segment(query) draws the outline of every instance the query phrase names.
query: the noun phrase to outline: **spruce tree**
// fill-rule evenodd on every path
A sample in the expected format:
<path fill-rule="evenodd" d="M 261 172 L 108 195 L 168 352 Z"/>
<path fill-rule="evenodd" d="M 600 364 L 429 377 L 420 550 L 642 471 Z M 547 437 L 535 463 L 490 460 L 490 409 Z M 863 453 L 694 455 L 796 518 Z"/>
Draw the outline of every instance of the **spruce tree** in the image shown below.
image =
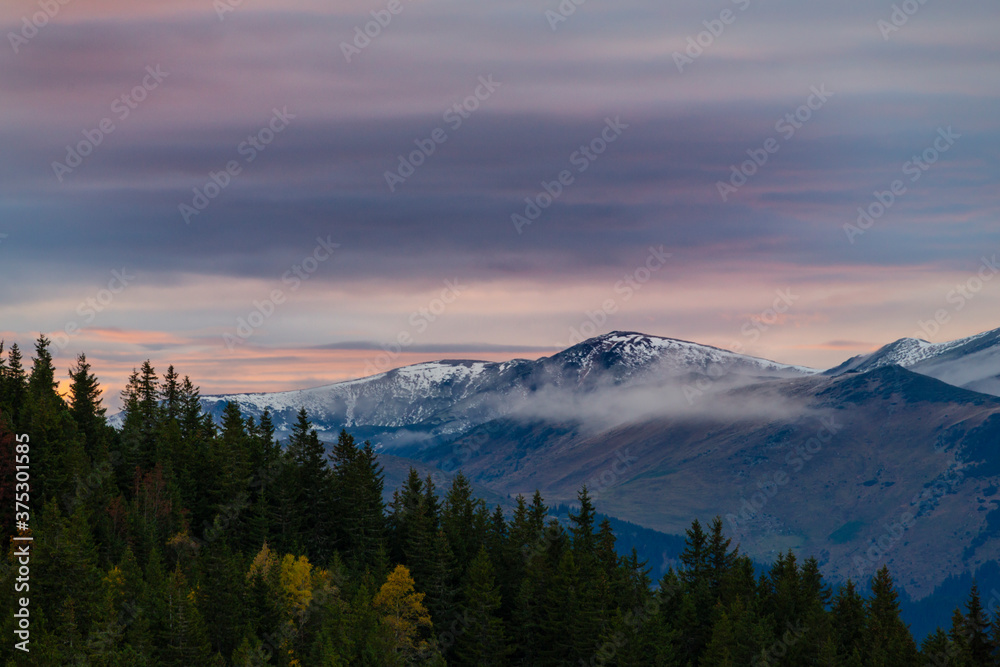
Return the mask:
<path fill-rule="evenodd" d="M 809 557 L 804 561 L 799 574 L 799 599 L 796 605 L 798 619 L 795 626 L 808 628 L 809 641 L 797 641 L 789 651 L 789 658 L 807 664 L 812 664 L 820 661 L 821 654 L 827 642 L 832 640 L 833 633 L 827 608 L 832 597 L 830 587 L 823 581 L 818 562 L 815 557 Z"/>
<path fill-rule="evenodd" d="M 386 536 L 387 526 L 383 496 L 384 484 L 384 473 L 371 442 L 366 441 L 362 447 L 356 463 L 358 475 L 356 502 L 359 508 L 359 520 L 352 540 L 355 546 L 355 556 L 358 561 L 371 568 L 376 577 L 384 576 L 386 565 Z"/>
<path fill-rule="evenodd" d="M 865 635 L 865 659 L 867 664 L 889 667 L 906 667 L 914 664 L 918 657 L 915 643 L 907 627 L 899 617 L 900 610 L 897 593 L 887 567 L 883 566 L 876 574 L 872 582 L 872 593 L 867 605 L 867 623 Z"/>
<path fill-rule="evenodd" d="M 457 576 L 462 577 L 484 542 L 486 526 L 477 521 L 477 510 L 483 505 L 482 501 L 474 498 L 471 486 L 467 478 L 460 472 L 452 478 L 450 487 L 446 495 L 441 515 L 441 526 L 448 540 L 457 568 Z"/>
<path fill-rule="evenodd" d="M 173 365 L 170 365 L 163 379 L 160 395 L 164 412 L 164 418 L 168 420 L 176 419 L 180 419 L 182 412 L 182 400 L 181 387 L 178 374 L 175 370 Z"/>
<path fill-rule="evenodd" d="M 199 388 L 194 385 L 187 375 L 180 386 L 178 399 L 180 407 L 179 417 L 181 424 L 183 437 L 188 441 L 192 441 L 196 438 L 205 436 L 202 432 L 205 422 L 201 408 Z"/>
<path fill-rule="evenodd" d="M 573 546 L 578 555 L 582 555 L 588 558 L 593 557 L 595 550 L 595 539 L 594 532 L 596 512 L 585 484 L 578 493 L 577 498 L 580 506 L 577 514 L 570 513 L 570 532 L 572 536 Z"/>
<path fill-rule="evenodd" d="M 91 366 L 82 352 L 78 357 L 76 366 L 68 371 L 71 379 L 70 396 L 70 413 L 84 437 L 85 451 L 91 459 L 103 459 L 107 457 L 105 431 L 106 427 L 105 420 L 106 408 L 102 407 L 101 391 L 96 376 L 91 373 Z"/>
<path fill-rule="evenodd" d="M 862 651 L 865 633 L 866 619 L 865 602 L 858 593 L 853 582 L 849 578 L 846 583 L 840 586 L 832 604 L 831 615 L 832 630 L 839 658 L 844 661 L 857 650 Z"/>
<path fill-rule="evenodd" d="M 519 494 L 515 501 L 515 508 L 508 526 L 509 538 L 509 545 L 512 552 L 516 552 L 519 556 L 525 550 L 530 548 L 539 537 L 539 533 L 535 531 L 533 524 L 529 519 L 528 508 L 524 496 Z"/>
<path fill-rule="evenodd" d="M 723 530 L 723 523 L 720 516 L 715 516 L 711 522 L 707 548 L 707 557 L 709 589 L 713 600 L 723 599 L 725 604 L 731 601 L 728 597 L 723 595 L 723 586 L 727 584 L 731 573 L 735 568 L 739 558 L 739 548 L 730 550 L 731 540 L 725 537 Z"/>
<path fill-rule="evenodd" d="M 708 540 L 699 521 L 695 518 L 690 528 L 686 532 L 685 548 L 679 558 L 684 566 L 682 570 L 682 578 L 692 590 L 701 583 L 709 583 L 708 575 L 710 566 L 709 561 Z"/>
<path fill-rule="evenodd" d="M 784 553 L 779 553 L 777 558 L 771 565 L 766 574 L 762 583 L 763 593 L 765 597 L 765 607 L 774 617 L 778 625 L 797 617 L 797 606 L 801 598 L 799 568 L 796 555 L 790 549 Z"/>
<path fill-rule="evenodd" d="M 964 625 L 968 650 L 968 656 L 974 666 L 983 665 L 989 667 L 993 662 L 993 647 L 990 638 L 990 621 L 982 605 L 977 584 L 974 580 L 966 604 L 966 612 L 964 618 Z"/>
<path fill-rule="evenodd" d="M 287 453 L 294 470 L 295 488 L 295 520 L 296 533 L 302 537 L 304 545 L 312 561 L 325 562 L 332 554 L 333 546 L 330 533 L 331 514 L 329 505 L 331 476 L 326 463 L 325 449 L 309 420 L 305 408 L 299 410 L 289 441 Z"/>
<path fill-rule="evenodd" d="M 213 467 L 219 475 L 214 485 L 214 490 L 217 494 L 217 503 L 221 506 L 232 502 L 232 500 L 245 491 L 249 483 L 251 472 L 248 459 L 251 447 L 249 436 L 238 405 L 234 402 L 227 402 L 223 412 L 221 430 L 218 437 L 213 440 L 212 456 L 214 463 Z"/>
<path fill-rule="evenodd" d="M 330 464 L 333 481 L 332 488 L 331 506 L 339 524 L 337 549 L 350 554 L 353 558 L 356 547 L 353 543 L 360 520 L 360 511 L 356 504 L 355 493 L 359 485 L 357 462 L 359 452 L 354 438 L 342 429 L 329 455 Z"/>
<path fill-rule="evenodd" d="M 42 401 L 53 401 L 63 402 L 57 391 L 59 385 L 55 379 L 55 368 L 50 350 L 51 341 L 45 336 L 40 334 L 35 344 L 35 355 L 32 360 L 32 369 L 27 381 L 28 395 L 37 402 Z"/>
<path fill-rule="evenodd" d="M 198 608 L 201 616 L 211 621 L 210 643 L 213 652 L 230 655 L 237 649 L 245 626 L 252 621 L 247 615 L 248 610 L 245 604 L 248 595 L 247 582 L 242 559 L 239 554 L 234 554 L 224 540 L 205 545 L 198 557 L 199 585 Z"/>
<path fill-rule="evenodd" d="M 157 458 L 157 434 L 160 426 L 161 412 L 159 405 L 159 381 L 149 360 L 145 360 L 139 370 L 134 369 L 125 388 L 121 393 L 123 408 L 122 442 L 124 450 L 123 459 L 126 465 L 126 474 L 131 476 L 136 468 L 147 471 L 152 468 Z"/>
<path fill-rule="evenodd" d="M 90 473 L 90 462 L 85 450 L 83 439 L 63 399 L 58 393 L 52 356 L 49 350 L 50 342 L 43 334 L 36 340 L 35 355 L 32 360 L 32 369 L 27 381 L 27 392 L 22 427 L 29 433 L 31 442 L 32 482 L 33 497 L 42 502 L 52 497 L 60 498 L 69 505 L 72 501 L 77 478 L 86 478 Z"/>
<path fill-rule="evenodd" d="M 195 593 L 190 587 L 184 574 L 178 568 L 167 578 L 164 605 L 165 612 L 160 639 L 160 661 L 163 665 L 171 667 L 190 667 L 194 665 L 208 664 L 211 653 L 204 621 L 197 607 Z"/>
<path fill-rule="evenodd" d="M 532 530 L 536 538 L 542 535 L 545 527 L 545 521 L 548 514 L 548 508 L 544 503 L 540 492 L 536 489 L 533 495 L 531 503 L 528 509 L 527 517 L 528 523 Z"/>
<path fill-rule="evenodd" d="M 958 663 L 963 667 L 971 667 L 971 652 L 969 642 L 968 630 L 966 624 L 964 615 L 960 609 L 953 609 L 951 627 L 948 634 L 949 643 L 949 647 L 952 653 L 950 660 Z"/>
<path fill-rule="evenodd" d="M 502 602 L 500 593 L 494 577 L 494 569 L 484 546 L 469 565 L 463 590 L 460 614 L 460 629 L 456 640 L 454 652 L 458 664 L 473 666 L 498 667 L 508 664 L 506 659 L 511 650 L 506 640 L 504 626 L 499 614 Z"/>
<path fill-rule="evenodd" d="M 460 583 L 457 579 L 455 561 L 447 539 L 442 530 L 438 530 L 432 540 L 432 551 L 428 562 L 415 561 L 414 565 L 420 565 L 420 578 L 414 577 L 418 589 L 426 593 L 425 604 L 436 627 L 443 629 L 456 627 L 458 613 L 457 605 L 460 591 Z"/>
<path fill-rule="evenodd" d="M 428 474 L 423 481 L 424 491 L 423 503 L 427 509 L 427 514 L 431 521 L 432 526 L 435 531 L 440 528 L 441 502 L 432 476 Z"/>
<path fill-rule="evenodd" d="M 680 576 L 685 588 L 685 597 L 678 624 L 685 645 L 682 656 L 695 664 L 711 638 L 711 616 L 714 605 L 711 590 L 710 554 L 708 548 L 708 539 L 699 522 L 696 518 L 686 533 L 685 549 L 680 556 L 682 566 Z"/>
<path fill-rule="evenodd" d="M 948 665 L 952 660 L 954 651 L 953 646 L 947 635 L 941 628 L 937 628 L 937 630 L 926 637 L 921 645 L 921 657 L 926 664 L 933 665 Z"/>
<path fill-rule="evenodd" d="M 428 492 L 428 488 L 415 469 L 411 468 L 406 481 L 401 490 L 394 493 L 391 509 L 390 522 L 392 527 L 391 556 L 392 561 L 408 565 L 415 580 L 422 586 L 429 576 L 434 558 L 437 525 L 436 504 L 429 505 L 428 500 L 434 498 L 433 489 Z"/>
<path fill-rule="evenodd" d="M 18 346 L 15 342 L 9 349 L 7 364 L 2 380 L 3 394 L 0 398 L 0 407 L 5 407 L 10 413 L 9 423 L 11 427 L 17 430 L 21 430 L 24 423 L 24 413 L 27 394 L 27 379 L 23 364 L 22 356 Z"/>
<path fill-rule="evenodd" d="M 701 667 L 736 667 L 734 656 L 737 650 L 737 639 L 734 634 L 733 627 L 728 615 L 720 603 L 716 609 L 716 620 L 713 625 L 710 639 L 698 663 Z"/>
<path fill-rule="evenodd" d="M 545 665 L 576 664 L 582 660 L 586 663 L 596 651 L 599 634 L 593 634 L 589 623 L 579 623 L 579 616 L 584 604 L 580 597 L 581 574 L 573 549 L 564 552 L 551 576 L 550 585 L 546 586 L 543 599 L 545 612 L 539 640 L 539 663 Z"/>
<path fill-rule="evenodd" d="M 515 562 L 522 564 L 523 572 L 519 579 L 512 613 L 513 643 L 515 648 L 514 659 L 515 664 L 541 664 L 550 625 L 549 615 L 552 610 L 549 597 L 554 586 L 555 572 L 562 556 L 570 551 L 564 547 L 568 540 L 558 522 L 553 522 L 537 540 L 517 547 Z M 536 498 L 540 500 L 540 495 L 536 493 Z M 512 537 L 515 532 L 512 526 Z"/>
<path fill-rule="evenodd" d="M 353 438 L 343 429 L 330 455 L 333 480 L 331 485 L 333 513 L 337 518 L 338 548 L 345 553 L 352 564 L 363 570 L 366 566 L 375 568 L 379 577 L 384 575 L 378 554 L 385 548 L 385 508 L 383 498 L 384 476 L 371 443 L 366 441 L 360 449 Z"/>
<path fill-rule="evenodd" d="M 246 511 L 247 518 L 246 532 L 241 543 L 244 548 L 253 549 L 270 538 L 270 520 L 273 514 L 275 493 L 274 484 L 279 472 L 278 461 L 282 452 L 274 441 L 274 428 L 269 411 L 265 410 L 262 414 L 259 422 L 255 423 L 252 417 L 247 420 L 248 447 L 247 462 L 250 473 L 249 490 L 249 506 Z"/>

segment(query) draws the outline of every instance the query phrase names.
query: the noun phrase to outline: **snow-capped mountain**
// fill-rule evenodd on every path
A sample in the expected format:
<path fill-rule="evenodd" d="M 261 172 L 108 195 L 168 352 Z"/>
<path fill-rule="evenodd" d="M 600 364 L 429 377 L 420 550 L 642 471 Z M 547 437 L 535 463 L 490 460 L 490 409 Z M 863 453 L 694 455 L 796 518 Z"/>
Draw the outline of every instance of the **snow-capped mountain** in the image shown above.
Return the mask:
<path fill-rule="evenodd" d="M 784 364 L 741 354 L 698 343 L 631 332 L 615 332 L 585 341 L 550 358 L 539 360 L 540 363 L 553 362 L 567 368 L 577 365 L 581 370 L 581 380 L 593 369 L 610 370 L 622 378 L 649 372 L 656 372 L 674 376 L 691 373 L 710 375 L 738 374 L 765 377 L 791 377 L 817 373 L 815 369 Z"/>
<path fill-rule="evenodd" d="M 501 363 L 448 360 L 412 365 L 370 377 L 303 390 L 285 392 L 207 396 L 202 399 L 206 411 L 220 415 L 227 402 L 236 402 L 244 413 L 257 416 L 268 408 L 279 431 L 288 431 L 299 409 L 305 407 L 318 430 L 328 439 L 343 427 L 386 444 L 407 444 L 414 441 L 453 436 L 475 426 L 506 415 L 540 393 L 575 396 L 603 389 L 670 385 L 678 387 L 706 378 L 712 381 L 747 382 L 816 374 L 814 369 L 777 363 L 691 342 L 627 332 L 614 332 L 582 342 L 555 355 L 532 361 L 520 359 Z"/>
<path fill-rule="evenodd" d="M 969 337 L 947 342 L 935 343 L 913 338 L 904 338 L 889 344 L 870 354 L 854 357 L 826 373 L 834 375 L 850 372 L 865 372 L 889 365 L 898 365 L 959 387 L 1000 396 L 1000 328 Z"/>

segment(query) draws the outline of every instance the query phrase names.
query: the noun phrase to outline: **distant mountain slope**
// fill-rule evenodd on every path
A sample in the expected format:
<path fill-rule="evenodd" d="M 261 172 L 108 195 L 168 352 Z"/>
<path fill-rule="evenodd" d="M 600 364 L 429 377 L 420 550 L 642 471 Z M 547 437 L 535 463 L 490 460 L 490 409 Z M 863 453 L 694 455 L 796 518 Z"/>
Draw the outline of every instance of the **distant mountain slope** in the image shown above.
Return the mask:
<path fill-rule="evenodd" d="M 1000 399 L 959 388 L 891 365 L 865 373 L 788 379 L 734 389 L 710 397 L 713 413 L 672 414 L 595 433 L 583 433 L 564 423 L 524 422 L 510 417 L 479 427 L 452 444 L 414 454 L 426 462 L 445 460 L 454 451 L 471 451 L 462 468 L 473 480 L 504 494 L 540 489 L 554 502 L 571 502 L 580 486 L 587 484 L 603 512 L 667 533 L 680 533 L 693 517 L 725 516 L 727 531 L 762 563 L 786 548 L 817 556 L 829 576 L 862 580 L 887 561 L 905 590 L 916 599 L 928 594 L 947 577 L 973 571 L 1000 556 Z M 748 403 L 757 407 L 751 412 L 740 408 Z"/>
<path fill-rule="evenodd" d="M 848 372 L 865 372 L 888 365 L 895 364 L 954 385 L 993 395 L 1000 395 L 1000 328 L 958 340 L 940 343 L 930 343 L 921 339 L 906 338 L 895 341 L 870 354 L 852 358 L 826 373 L 836 375 Z"/>

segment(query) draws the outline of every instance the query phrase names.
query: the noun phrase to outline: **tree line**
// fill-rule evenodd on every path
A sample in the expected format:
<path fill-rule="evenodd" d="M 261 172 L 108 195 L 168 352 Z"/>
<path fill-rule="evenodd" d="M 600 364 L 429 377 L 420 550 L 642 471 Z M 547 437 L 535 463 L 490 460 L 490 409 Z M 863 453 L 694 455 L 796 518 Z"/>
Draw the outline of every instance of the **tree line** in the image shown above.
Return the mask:
<path fill-rule="evenodd" d="M 654 583 L 635 551 L 621 556 L 608 520 L 599 521 L 585 486 L 566 522 L 555 519 L 537 490 L 530 499 L 519 496 L 507 512 L 476 498 L 467 478 L 457 473 L 444 490 L 414 469 L 386 503 L 382 467 L 370 442 L 358 443 L 346 431 L 327 449 L 302 409 L 286 443 L 278 443 L 270 413 L 247 418 L 230 402 L 218 423 L 201 409 L 199 389 L 171 366 L 160 376 L 148 361 L 133 371 L 122 394 L 122 428 L 109 426 L 99 383 L 83 353 L 69 371 L 69 392 L 60 396 L 48 339 L 39 336 L 28 369 L 16 344 L 0 357 L 0 489 L 6 545 L 0 582 L 4 610 L 16 605 L 13 506 L 14 433 L 30 435 L 32 517 L 31 654 L 14 653 L 12 612 L 0 619 L 0 659 L 7 665 L 307 665 L 573 665 L 715 667 L 746 665 L 910 666 L 915 665 L 1000 666 L 1000 614 L 989 615 L 974 585 L 948 630 L 939 629 L 918 646 L 900 617 L 897 590 L 886 567 L 860 588 L 849 581 L 835 588 L 824 582 L 817 561 L 785 553 L 762 572 L 724 536 L 722 520 L 690 524 L 679 566 Z"/>

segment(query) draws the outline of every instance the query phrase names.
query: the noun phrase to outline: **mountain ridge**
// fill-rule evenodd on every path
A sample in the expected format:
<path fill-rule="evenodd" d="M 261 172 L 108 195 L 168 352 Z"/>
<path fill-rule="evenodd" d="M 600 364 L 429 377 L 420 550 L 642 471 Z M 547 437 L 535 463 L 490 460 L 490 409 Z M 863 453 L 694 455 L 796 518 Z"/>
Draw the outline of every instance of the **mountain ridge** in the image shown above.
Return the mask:
<path fill-rule="evenodd" d="M 632 332 L 614 332 L 585 341 L 552 355 L 532 361 L 521 359 L 499 362 L 471 360 L 443 360 L 409 365 L 372 376 L 305 389 L 284 392 L 208 395 L 201 398 L 205 410 L 219 416 L 228 401 L 236 402 L 243 411 L 255 417 L 269 408 L 278 430 L 287 433 L 298 409 L 305 407 L 324 436 L 331 437 L 341 428 L 393 431 L 417 424 L 437 435 L 450 433 L 472 424 L 454 415 L 460 410 L 475 416 L 472 421 L 498 417 L 542 388 L 560 391 L 589 391 L 608 386 L 622 387 L 678 380 L 688 382 L 707 377 L 739 376 L 757 378 L 800 376 L 818 373 L 814 369 L 775 362 L 696 343 Z M 488 392 L 495 393 L 492 401 L 475 400 Z"/>

